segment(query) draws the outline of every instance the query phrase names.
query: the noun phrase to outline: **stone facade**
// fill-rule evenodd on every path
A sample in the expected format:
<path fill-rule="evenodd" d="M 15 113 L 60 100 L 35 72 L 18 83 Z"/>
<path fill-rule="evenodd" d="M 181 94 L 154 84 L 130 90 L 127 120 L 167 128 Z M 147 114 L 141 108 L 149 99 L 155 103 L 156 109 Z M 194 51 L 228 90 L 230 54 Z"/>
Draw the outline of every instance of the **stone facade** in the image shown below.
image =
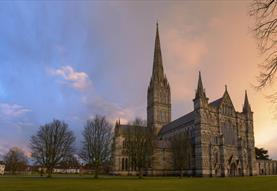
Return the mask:
<path fill-rule="evenodd" d="M 171 101 L 170 86 L 165 74 L 163 67 L 158 25 L 157 24 L 152 75 L 148 89 L 147 96 L 147 128 L 153 128 L 156 135 L 156 147 L 153 154 L 151 169 L 148 169 L 146 173 L 153 175 L 171 175 L 176 173 L 173 164 L 172 154 L 170 150 L 169 138 L 178 133 L 187 133 L 190 137 L 192 150 L 189 157 L 189 163 L 188 168 L 184 171 L 186 175 L 193 176 L 250 176 L 260 174 L 269 174 L 269 169 L 274 169 L 276 174 L 276 162 L 274 163 L 260 161 L 256 162 L 255 155 L 255 149 L 253 119 L 253 114 L 248 99 L 247 93 L 245 90 L 245 97 L 242 111 L 236 111 L 234 107 L 226 86 L 222 97 L 214 101 L 210 102 L 204 89 L 200 71 L 199 75 L 197 89 L 193 100 L 194 110 L 187 114 L 171 122 Z M 128 165 L 128 158 L 125 152 L 124 131 L 132 126 L 127 125 L 123 125 L 118 121 L 115 128 L 115 134 L 113 152 L 113 174 L 121 175 L 136 174 L 136 172 L 131 170 Z"/>
<path fill-rule="evenodd" d="M 277 175 L 277 161 L 275 160 L 257 160 L 256 167 L 258 169 L 257 173 L 259 174 L 257 175 Z"/>
<path fill-rule="evenodd" d="M 0 161 L 0 175 L 4 175 L 5 170 L 5 166 L 4 162 Z"/>

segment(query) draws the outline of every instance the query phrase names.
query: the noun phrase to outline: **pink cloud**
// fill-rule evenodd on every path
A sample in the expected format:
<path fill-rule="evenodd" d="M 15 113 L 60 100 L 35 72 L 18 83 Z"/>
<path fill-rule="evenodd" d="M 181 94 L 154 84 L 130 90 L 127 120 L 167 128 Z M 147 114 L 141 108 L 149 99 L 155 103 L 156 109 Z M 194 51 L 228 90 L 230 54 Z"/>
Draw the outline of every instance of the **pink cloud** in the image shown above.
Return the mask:
<path fill-rule="evenodd" d="M 0 112 L 4 115 L 11 117 L 17 117 L 22 115 L 26 113 L 31 111 L 31 110 L 24 107 L 20 105 L 15 104 L 1 103 L 0 104 Z"/>
<path fill-rule="evenodd" d="M 62 66 L 61 68 L 55 69 L 50 69 L 50 74 L 61 77 L 63 80 L 61 83 L 69 86 L 75 89 L 80 90 L 84 90 L 89 86 L 90 82 L 90 81 L 87 74 L 84 72 L 79 72 L 75 71 L 72 67 L 67 65 L 68 66 Z"/>

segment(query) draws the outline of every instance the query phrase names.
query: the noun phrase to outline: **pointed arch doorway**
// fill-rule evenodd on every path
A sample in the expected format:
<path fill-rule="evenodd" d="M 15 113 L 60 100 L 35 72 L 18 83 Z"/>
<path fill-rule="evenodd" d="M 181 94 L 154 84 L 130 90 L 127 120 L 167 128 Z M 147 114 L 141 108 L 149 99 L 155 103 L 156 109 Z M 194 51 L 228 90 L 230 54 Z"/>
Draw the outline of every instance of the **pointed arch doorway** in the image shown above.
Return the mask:
<path fill-rule="evenodd" d="M 236 176 L 237 175 L 236 170 L 236 164 L 235 163 L 231 163 L 230 170 L 230 176 Z"/>

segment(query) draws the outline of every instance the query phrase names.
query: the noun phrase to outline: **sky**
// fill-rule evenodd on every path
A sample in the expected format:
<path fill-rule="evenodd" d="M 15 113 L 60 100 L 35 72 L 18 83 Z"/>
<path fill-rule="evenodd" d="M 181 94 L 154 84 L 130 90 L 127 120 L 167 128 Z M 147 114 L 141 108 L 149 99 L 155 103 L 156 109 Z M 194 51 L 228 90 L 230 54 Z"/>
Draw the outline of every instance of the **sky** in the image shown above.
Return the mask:
<path fill-rule="evenodd" d="M 274 84 L 263 91 L 257 91 L 253 88 L 263 59 L 257 48 L 257 43 L 251 30 L 253 26 L 253 19 L 248 15 L 251 1 L 113 1 L 11 1 L 0 1 L 0 155 L 5 153 L 10 148 L 15 146 L 23 148 L 28 154 L 30 137 L 38 130 L 39 126 L 57 119 L 64 120 L 74 132 L 77 137 L 76 148 L 80 143 L 82 139 L 81 135 L 85 122 L 97 114 L 104 115 L 112 122 L 120 118 L 122 123 L 127 122 L 137 117 L 146 118 L 146 105 L 147 87 L 150 79 L 153 60 L 155 29 L 158 20 L 164 68 L 171 87 L 172 119 L 175 119 L 193 110 L 193 99 L 197 83 L 198 71 L 201 71 L 203 83 L 210 102 L 223 96 L 225 83 L 228 87 L 228 91 L 236 109 L 241 112 L 243 103 L 245 89 L 247 89 L 249 99 L 254 115 L 255 146 L 267 148 L 271 157 L 277 159 L 277 148 L 275 144 L 277 140 L 277 122 L 274 116 L 274 109 L 265 97 L 275 88 Z"/>

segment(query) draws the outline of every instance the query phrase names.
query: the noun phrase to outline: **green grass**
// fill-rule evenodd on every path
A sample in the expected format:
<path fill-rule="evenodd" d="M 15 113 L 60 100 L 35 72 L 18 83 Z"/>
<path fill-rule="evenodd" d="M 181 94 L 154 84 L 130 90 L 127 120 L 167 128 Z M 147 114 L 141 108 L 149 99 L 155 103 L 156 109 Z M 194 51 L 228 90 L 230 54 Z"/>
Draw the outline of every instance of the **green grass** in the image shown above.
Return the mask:
<path fill-rule="evenodd" d="M 27 177 L 17 177 L 5 176 L 0 178 L 0 191 L 195 191 L 202 190 L 209 191 L 235 191 L 239 190 L 248 191 L 262 190 L 267 191 L 277 191 L 277 176 L 251 177 L 225 178 L 185 178 L 181 179 L 174 177 L 148 177 L 140 180 L 135 177 L 103 177 L 96 180 L 88 176 L 78 177 L 80 176 L 57 176 L 50 179 L 46 178 L 25 176 Z"/>

